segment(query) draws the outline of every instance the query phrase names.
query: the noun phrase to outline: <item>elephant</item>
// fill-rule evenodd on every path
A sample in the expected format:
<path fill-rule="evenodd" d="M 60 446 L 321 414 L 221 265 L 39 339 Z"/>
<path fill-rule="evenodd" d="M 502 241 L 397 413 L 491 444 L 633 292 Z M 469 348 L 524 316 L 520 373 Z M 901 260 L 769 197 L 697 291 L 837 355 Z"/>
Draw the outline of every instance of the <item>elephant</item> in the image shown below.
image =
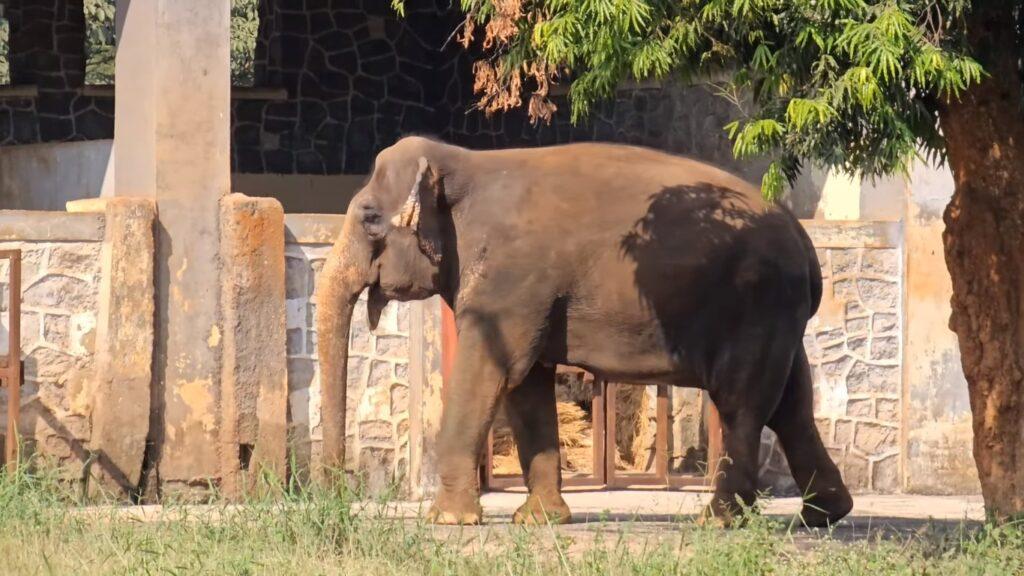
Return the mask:
<path fill-rule="evenodd" d="M 823 287 L 816 251 L 799 221 L 783 206 L 764 200 L 758 187 L 710 164 L 641 147 L 602 143 L 578 143 L 547 147 L 475 151 L 425 137 L 409 136 L 378 153 L 371 176 L 349 204 L 343 227 L 325 262 L 316 291 L 325 463 L 340 466 L 344 463 L 345 412 L 349 331 L 354 308 L 367 288 L 367 314 L 373 328 L 388 301 L 409 301 L 440 295 L 454 311 L 459 341 L 437 438 L 438 490 L 428 518 L 438 524 L 472 524 L 482 522 L 478 468 L 495 412 L 503 401 L 518 449 L 528 495 L 513 517 L 516 523 L 569 522 L 572 514 L 561 495 L 561 473 L 554 383 L 557 364 L 578 367 L 608 381 L 691 387 L 704 389 L 720 412 L 725 456 L 718 465 L 713 498 L 703 514 L 727 526 L 756 500 L 759 446 L 764 426 L 776 432 L 798 488 L 804 492 L 803 523 L 819 527 L 838 521 L 852 509 L 853 500 L 822 441 L 813 416 L 812 375 L 803 341 L 806 324 L 819 307 Z"/>

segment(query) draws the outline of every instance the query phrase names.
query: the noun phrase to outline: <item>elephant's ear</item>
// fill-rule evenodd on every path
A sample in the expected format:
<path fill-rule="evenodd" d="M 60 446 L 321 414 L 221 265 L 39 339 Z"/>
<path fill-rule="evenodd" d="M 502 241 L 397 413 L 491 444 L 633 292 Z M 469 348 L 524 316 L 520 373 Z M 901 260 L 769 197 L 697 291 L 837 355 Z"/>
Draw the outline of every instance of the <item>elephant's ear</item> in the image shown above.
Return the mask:
<path fill-rule="evenodd" d="M 440 263 L 442 254 L 440 216 L 440 202 L 443 196 L 443 181 L 439 174 L 430 165 L 426 158 L 420 157 L 418 163 L 418 172 L 408 198 L 401 210 L 392 220 L 392 225 L 410 228 L 416 233 L 421 251 L 436 265 Z"/>

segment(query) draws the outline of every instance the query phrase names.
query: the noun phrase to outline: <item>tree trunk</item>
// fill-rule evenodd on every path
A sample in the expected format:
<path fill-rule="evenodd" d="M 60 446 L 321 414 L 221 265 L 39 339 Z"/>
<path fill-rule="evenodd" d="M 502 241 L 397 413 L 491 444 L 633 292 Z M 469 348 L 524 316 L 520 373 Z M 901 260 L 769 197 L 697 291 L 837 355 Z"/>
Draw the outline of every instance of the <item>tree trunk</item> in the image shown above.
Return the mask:
<path fill-rule="evenodd" d="M 945 255 L 953 283 L 951 329 L 957 334 L 973 412 L 974 452 L 988 515 L 1000 520 L 1024 514 L 1024 113 L 1014 15 L 1009 3 L 1001 0 L 978 0 L 967 22 L 968 40 L 974 53 L 989 74 L 983 82 L 940 106 L 939 112 L 956 190 L 945 214 Z"/>

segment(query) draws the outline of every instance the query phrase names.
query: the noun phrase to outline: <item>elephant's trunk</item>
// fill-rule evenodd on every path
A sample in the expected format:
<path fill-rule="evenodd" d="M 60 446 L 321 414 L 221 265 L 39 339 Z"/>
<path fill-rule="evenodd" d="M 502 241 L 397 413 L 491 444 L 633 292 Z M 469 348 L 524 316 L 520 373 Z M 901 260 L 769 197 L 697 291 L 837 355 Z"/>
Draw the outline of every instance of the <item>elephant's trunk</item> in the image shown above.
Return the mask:
<path fill-rule="evenodd" d="M 353 310 L 362 291 L 371 281 L 372 247 L 354 217 L 346 219 L 339 239 L 329 255 L 319 279 L 316 294 L 316 328 L 318 335 L 318 347 L 321 394 L 321 417 L 323 437 L 323 468 L 326 476 L 343 473 L 345 462 L 345 441 L 346 427 L 348 342 Z"/>

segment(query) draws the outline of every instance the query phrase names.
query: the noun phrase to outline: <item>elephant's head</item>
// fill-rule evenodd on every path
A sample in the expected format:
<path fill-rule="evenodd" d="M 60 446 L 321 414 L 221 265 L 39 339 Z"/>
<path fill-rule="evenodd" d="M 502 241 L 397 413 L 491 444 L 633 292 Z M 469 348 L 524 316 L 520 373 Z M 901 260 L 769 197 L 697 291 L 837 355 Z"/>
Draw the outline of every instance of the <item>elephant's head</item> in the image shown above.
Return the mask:
<path fill-rule="evenodd" d="M 342 231 L 333 248 L 318 282 L 316 298 L 325 465 L 340 471 L 344 463 L 344 448 L 348 341 L 352 312 L 363 290 L 369 287 L 368 312 L 371 327 L 375 328 L 385 305 L 391 300 L 423 299 L 438 292 L 442 259 L 445 251 L 442 220 L 449 213 L 444 192 L 444 167 L 458 150 L 423 138 L 407 138 L 379 154 L 371 177 L 350 203 Z"/>

